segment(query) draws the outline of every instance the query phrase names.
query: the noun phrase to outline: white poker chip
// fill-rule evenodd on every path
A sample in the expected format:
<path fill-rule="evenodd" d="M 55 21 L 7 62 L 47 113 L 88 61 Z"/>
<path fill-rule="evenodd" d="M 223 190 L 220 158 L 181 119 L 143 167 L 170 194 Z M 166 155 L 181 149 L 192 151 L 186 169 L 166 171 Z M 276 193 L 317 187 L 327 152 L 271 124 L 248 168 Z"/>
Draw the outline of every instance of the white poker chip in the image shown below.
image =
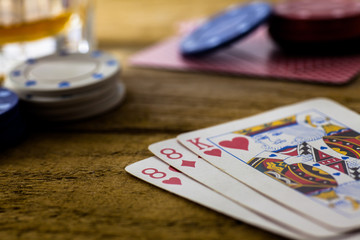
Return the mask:
<path fill-rule="evenodd" d="M 99 101 L 90 102 L 69 108 L 58 108 L 51 111 L 48 109 L 32 108 L 28 109 L 32 114 L 42 119 L 50 121 L 70 121 L 82 119 L 92 117 L 100 114 L 110 110 L 122 102 L 125 97 L 126 89 L 124 83 L 118 83 L 117 85 L 108 96 L 97 100 Z"/>
<path fill-rule="evenodd" d="M 30 59 L 16 67 L 11 71 L 4 85 L 17 92 L 31 94 L 62 94 L 79 92 L 102 85 L 107 81 L 111 81 L 114 76 L 120 72 L 120 65 L 116 59 L 110 55 L 100 51 L 95 51 L 87 54 L 79 54 L 81 53 L 72 54 L 52 55 L 36 59 Z"/>
<path fill-rule="evenodd" d="M 40 120 L 59 121 L 68 121 L 91 117 L 107 111 L 119 104 L 125 98 L 125 85 L 120 82 L 120 64 L 110 55 L 100 51 L 96 51 L 88 54 L 72 54 L 52 55 L 36 59 L 26 61 L 13 69 L 5 81 L 5 86 L 17 93 L 19 97 L 22 101 L 26 111 L 31 116 L 36 117 Z"/>
<path fill-rule="evenodd" d="M 118 95 L 119 90 L 117 89 L 122 88 L 124 88 L 123 83 L 119 83 L 106 91 L 102 94 L 88 101 L 76 103 L 69 105 L 52 107 L 50 106 L 44 106 L 28 104 L 24 105 L 33 110 L 33 112 L 56 116 L 65 115 L 75 114 L 79 112 L 86 111 L 90 108 L 102 108 L 104 102 L 108 101 L 108 100 L 113 98 L 117 95 Z"/>
<path fill-rule="evenodd" d="M 57 96 L 46 96 L 26 94 L 18 94 L 19 98 L 23 100 L 26 104 L 30 106 L 42 108 L 56 108 L 77 105 L 75 104 L 80 104 L 97 100 L 97 99 L 102 97 L 106 97 L 111 90 L 113 90 L 115 85 L 119 82 L 116 78 L 114 82 L 110 82 L 100 88 L 91 89 L 84 92 L 73 94 L 65 94 Z"/>

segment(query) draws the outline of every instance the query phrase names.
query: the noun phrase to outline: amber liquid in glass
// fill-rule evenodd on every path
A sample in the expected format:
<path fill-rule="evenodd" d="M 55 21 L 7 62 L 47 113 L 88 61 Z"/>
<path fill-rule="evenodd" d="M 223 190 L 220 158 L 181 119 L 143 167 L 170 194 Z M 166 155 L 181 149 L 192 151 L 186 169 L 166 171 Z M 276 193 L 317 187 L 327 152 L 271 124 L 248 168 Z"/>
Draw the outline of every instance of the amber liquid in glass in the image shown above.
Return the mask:
<path fill-rule="evenodd" d="M 36 40 L 47 37 L 56 35 L 66 28 L 66 26 L 69 21 L 71 16 L 71 12 L 65 12 L 57 16 L 51 18 L 41 19 L 33 21 L 9 25 L 8 26 L 0 25 L 0 45 L 19 42 L 24 42 Z"/>
<path fill-rule="evenodd" d="M 93 48 L 92 13 L 92 0 L 0 0 L 0 81 L 1 75 L 10 73 L 12 68 L 29 58 L 36 58 L 64 51 L 71 53 L 76 52 L 86 53 Z"/>

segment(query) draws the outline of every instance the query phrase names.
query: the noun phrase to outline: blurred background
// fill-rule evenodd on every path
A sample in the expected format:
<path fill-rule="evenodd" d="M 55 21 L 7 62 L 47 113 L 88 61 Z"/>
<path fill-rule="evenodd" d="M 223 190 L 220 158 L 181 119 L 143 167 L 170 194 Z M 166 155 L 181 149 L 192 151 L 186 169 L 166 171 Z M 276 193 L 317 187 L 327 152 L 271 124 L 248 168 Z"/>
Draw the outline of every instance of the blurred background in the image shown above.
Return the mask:
<path fill-rule="evenodd" d="M 153 43 L 170 36 L 176 33 L 176 25 L 181 22 L 206 17 L 216 13 L 231 5 L 246 1 L 224 0 L 220 1 L 216 0 L 155 0 L 97 0 L 95 8 L 95 23 L 96 34 L 100 46 L 112 44 L 137 45 L 147 44 Z"/>

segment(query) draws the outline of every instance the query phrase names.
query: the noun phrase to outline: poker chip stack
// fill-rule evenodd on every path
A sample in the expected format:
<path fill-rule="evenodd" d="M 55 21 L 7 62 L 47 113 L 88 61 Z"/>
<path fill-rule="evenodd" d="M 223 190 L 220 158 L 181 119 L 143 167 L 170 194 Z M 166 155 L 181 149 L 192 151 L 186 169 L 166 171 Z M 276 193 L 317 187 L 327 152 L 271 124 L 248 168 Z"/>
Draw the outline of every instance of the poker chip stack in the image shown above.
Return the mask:
<path fill-rule="evenodd" d="M 30 116 L 45 120 L 54 121 L 63 121 L 76 120 L 86 118 L 100 114 L 114 107 L 122 101 L 125 95 L 125 85 L 119 81 L 120 75 L 120 65 L 111 55 L 98 51 L 86 54 L 70 54 L 52 55 L 37 59 L 30 59 L 23 63 L 13 69 L 6 80 L 4 85 L 18 94 L 19 98 L 24 102 L 24 108 Z"/>
<path fill-rule="evenodd" d="M 25 124 L 21 116 L 19 106 L 19 101 L 18 97 L 15 93 L 4 88 L 0 88 L 0 149 L 13 145 L 20 141 L 22 139 L 25 132 Z"/>

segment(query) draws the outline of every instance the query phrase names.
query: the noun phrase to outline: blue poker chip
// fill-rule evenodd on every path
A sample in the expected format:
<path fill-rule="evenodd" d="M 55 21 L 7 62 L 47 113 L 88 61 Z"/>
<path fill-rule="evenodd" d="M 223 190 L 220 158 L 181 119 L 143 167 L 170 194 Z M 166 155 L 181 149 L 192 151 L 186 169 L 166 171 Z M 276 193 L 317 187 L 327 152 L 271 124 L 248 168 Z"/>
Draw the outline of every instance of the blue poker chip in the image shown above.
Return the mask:
<path fill-rule="evenodd" d="M 0 150 L 13 146 L 19 142 L 24 138 L 26 127 L 26 125 L 20 113 L 19 100 L 18 96 L 13 92 L 5 88 L 0 88 Z"/>
<path fill-rule="evenodd" d="M 12 119 L 12 121 L 5 125 L 1 126 L 0 133 L 0 150 L 2 150 L 6 148 L 11 147 L 17 144 L 23 140 L 26 134 L 26 125 L 23 119 L 22 120 L 21 114 L 17 113 Z"/>
<path fill-rule="evenodd" d="M 212 52 L 218 49 L 226 46 L 246 36 L 266 21 L 270 16 L 272 12 L 272 8 L 270 4 L 263 2 L 254 2 L 247 4 L 234 7 L 212 18 L 198 28 L 183 39 L 180 45 L 180 51 L 183 56 L 197 56 Z"/>
<path fill-rule="evenodd" d="M 9 119 L 17 112 L 18 108 L 19 99 L 17 95 L 13 92 L 9 90 L 4 88 L 0 88 L 0 123 L 8 120 Z"/>

